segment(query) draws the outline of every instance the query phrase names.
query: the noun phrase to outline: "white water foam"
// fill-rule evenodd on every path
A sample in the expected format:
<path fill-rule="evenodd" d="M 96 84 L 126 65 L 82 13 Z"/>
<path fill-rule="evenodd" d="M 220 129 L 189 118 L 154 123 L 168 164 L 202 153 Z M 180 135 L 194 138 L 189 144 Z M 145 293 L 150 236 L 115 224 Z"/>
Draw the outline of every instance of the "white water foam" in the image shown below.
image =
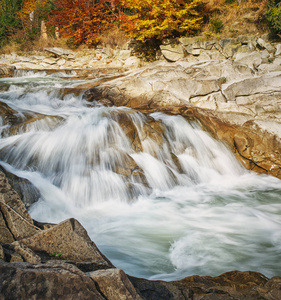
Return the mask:
<path fill-rule="evenodd" d="M 69 96 L 63 100 L 55 93 L 45 92 L 40 80 L 25 84 L 24 90 L 15 84 L 12 92 L 2 94 L 0 98 L 17 111 L 22 113 L 26 111 L 48 115 L 42 119 L 30 123 L 19 133 L 0 139 L 0 155 L 3 167 L 19 176 L 29 179 L 41 192 L 41 199 L 31 207 L 30 212 L 33 218 L 46 222 L 59 222 L 69 217 L 75 217 L 80 221 L 105 255 L 118 267 L 135 276 L 157 279 L 172 280 L 195 274 L 204 275 L 215 275 L 235 269 L 260 271 L 268 276 L 280 275 L 281 226 L 281 181 L 270 176 L 258 175 L 244 169 L 225 146 L 212 138 L 195 123 L 190 123 L 180 116 L 168 116 L 161 113 L 151 114 L 152 118 L 161 122 L 164 127 L 163 143 L 159 145 L 153 138 L 144 136 L 141 130 L 148 118 L 127 108 L 88 107 L 81 97 Z M 143 152 L 136 151 L 131 145 L 129 139 L 114 117 L 125 112 L 136 128 L 142 144 Z M 120 175 L 115 168 L 125 166 L 129 157 L 143 170 L 148 186 L 137 177 Z M 47 89 L 54 84 L 47 80 Z"/>

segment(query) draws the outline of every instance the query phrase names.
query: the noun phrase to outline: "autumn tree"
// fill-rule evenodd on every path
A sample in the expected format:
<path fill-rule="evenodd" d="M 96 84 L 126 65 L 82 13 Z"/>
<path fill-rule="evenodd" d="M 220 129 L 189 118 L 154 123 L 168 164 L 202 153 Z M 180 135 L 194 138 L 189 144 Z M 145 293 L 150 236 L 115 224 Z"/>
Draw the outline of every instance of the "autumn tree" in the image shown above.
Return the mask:
<path fill-rule="evenodd" d="M 18 15 L 24 27 L 25 32 L 29 34 L 29 35 L 33 33 L 35 35 L 40 32 L 40 28 L 41 22 L 42 20 L 46 20 L 48 17 L 54 4 L 53 0 L 23 0 L 23 3 L 22 8 Z"/>
<path fill-rule="evenodd" d="M 142 41 L 144 41 L 155 38 L 157 39 L 161 39 L 165 37 L 172 37 L 195 32 L 200 28 L 203 18 L 201 11 L 203 6 L 204 0 L 121 0 L 123 8 L 127 10 L 127 20 L 124 24 L 123 27 L 130 36 Z"/>
<path fill-rule="evenodd" d="M 95 44 L 100 40 L 101 34 L 113 26 L 115 22 L 119 20 L 120 16 L 117 9 L 118 0 L 112 0 L 57 0 L 55 3 L 55 10 L 54 8 L 50 17 L 50 23 L 59 28 L 61 37 L 72 38 L 74 44 L 79 44 L 83 43 L 90 44 Z"/>

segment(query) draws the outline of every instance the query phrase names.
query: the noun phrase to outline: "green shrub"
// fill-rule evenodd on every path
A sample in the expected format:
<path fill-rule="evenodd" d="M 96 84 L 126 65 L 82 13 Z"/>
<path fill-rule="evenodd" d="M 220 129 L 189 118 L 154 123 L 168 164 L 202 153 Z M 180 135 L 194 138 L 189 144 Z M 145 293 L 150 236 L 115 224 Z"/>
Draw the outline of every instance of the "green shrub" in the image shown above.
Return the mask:
<path fill-rule="evenodd" d="M 211 19 L 210 22 L 210 26 L 211 24 L 210 30 L 216 33 L 220 33 L 223 27 L 223 21 L 220 19 L 218 18 L 214 18 L 216 19 Z"/>
<path fill-rule="evenodd" d="M 268 3 L 266 10 L 266 18 L 269 23 L 270 30 L 274 33 L 279 34 L 281 33 L 281 8 L 280 1 L 276 1 L 270 0 Z"/>

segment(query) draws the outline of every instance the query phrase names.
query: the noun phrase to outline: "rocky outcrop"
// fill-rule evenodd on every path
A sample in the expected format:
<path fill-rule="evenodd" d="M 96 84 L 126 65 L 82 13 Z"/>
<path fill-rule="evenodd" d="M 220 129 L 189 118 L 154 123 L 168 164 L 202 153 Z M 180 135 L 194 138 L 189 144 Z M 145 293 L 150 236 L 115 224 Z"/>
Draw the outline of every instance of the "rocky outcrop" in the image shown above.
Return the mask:
<path fill-rule="evenodd" d="M 15 72 L 16 67 L 15 66 L 11 66 L 3 64 L 0 64 L 0 78 L 7 77 L 13 77 Z"/>
<path fill-rule="evenodd" d="M 200 48 L 201 53 L 196 61 L 187 56 L 174 62 L 157 62 L 121 78 L 115 79 L 88 89 L 84 94 L 87 101 L 98 101 L 106 105 L 125 106 L 145 112 L 161 111 L 174 114 L 181 114 L 189 118 L 196 118 L 201 121 L 202 125 L 217 138 L 226 142 L 245 166 L 249 169 L 272 175 L 281 178 L 281 163 L 276 152 L 280 152 L 281 124 L 280 103 L 281 89 L 281 73 L 280 64 L 273 62 L 278 62 L 280 52 L 277 44 L 262 43 L 261 41 L 255 43 L 253 39 L 240 38 L 235 40 L 220 40 L 220 47 L 224 49 L 236 42 L 241 46 L 250 43 L 254 43 L 255 47 L 254 51 L 235 51 L 231 58 L 222 56 L 218 59 L 211 60 L 200 56 L 205 51 L 220 51 L 215 46 L 216 42 L 201 42 L 194 39 L 182 39 L 182 43 L 196 49 Z"/>

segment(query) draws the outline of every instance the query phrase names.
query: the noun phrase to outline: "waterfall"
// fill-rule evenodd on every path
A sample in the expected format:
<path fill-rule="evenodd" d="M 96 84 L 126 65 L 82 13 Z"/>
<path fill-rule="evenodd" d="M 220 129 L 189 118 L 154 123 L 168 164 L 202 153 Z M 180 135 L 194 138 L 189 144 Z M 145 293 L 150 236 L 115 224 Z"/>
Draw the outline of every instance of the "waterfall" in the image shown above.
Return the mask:
<path fill-rule="evenodd" d="M 215 275 L 235 269 L 259 271 L 268 276 L 280 275 L 281 263 L 280 257 L 281 243 L 280 223 L 281 203 L 280 205 L 281 181 L 270 176 L 260 175 L 245 170 L 226 147 L 202 130 L 199 123 L 187 120 L 180 116 L 171 116 L 160 113 L 145 115 L 128 108 L 106 107 L 96 104 L 89 104 L 80 96 L 69 95 L 62 97 L 61 89 L 72 87 L 81 82 L 44 74 L 23 73 L 17 78 L 0 80 L 10 88 L 0 94 L 0 101 L 7 111 L 10 122 L 5 117 L 1 119 L 0 163 L 6 170 L 31 181 L 40 192 L 40 200 L 30 207 L 30 215 L 40 222 L 59 222 L 69 217 L 75 217 L 84 225 L 90 236 L 104 253 L 117 267 L 122 268 L 131 275 L 155 279 L 175 280 L 190 275 Z"/>

